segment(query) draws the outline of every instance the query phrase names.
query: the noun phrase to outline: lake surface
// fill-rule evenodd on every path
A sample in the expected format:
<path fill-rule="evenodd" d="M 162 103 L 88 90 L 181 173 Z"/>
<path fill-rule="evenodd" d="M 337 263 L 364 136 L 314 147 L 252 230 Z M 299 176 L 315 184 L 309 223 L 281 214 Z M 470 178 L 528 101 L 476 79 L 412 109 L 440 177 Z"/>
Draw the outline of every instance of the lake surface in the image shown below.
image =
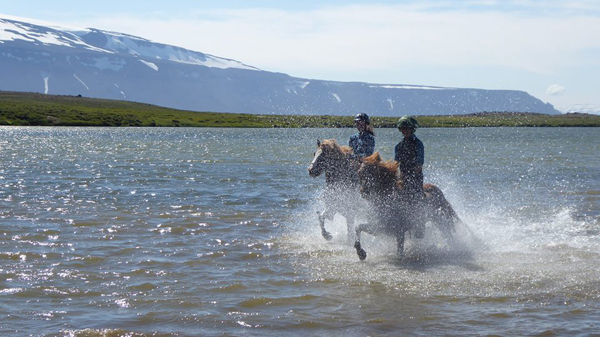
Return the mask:
<path fill-rule="evenodd" d="M 392 238 L 364 236 L 363 245 L 370 255 L 361 263 L 347 239 L 345 221 L 339 216 L 326 225 L 335 238 L 328 242 L 321 237 L 315 212 L 322 209 L 323 178 L 310 178 L 306 172 L 318 139 L 335 138 L 346 143 L 353 129 L 284 130 L 280 129 L 80 128 L 0 127 L 0 336 L 240 336 L 300 336 L 561 335 L 600 335 L 600 128 L 505 128 L 419 129 L 417 134 L 426 146 L 425 181 L 438 184 L 465 224 L 457 227 L 457 241 L 449 244 L 430 228 L 423 240 L 408 240 L 406 257 L 397 258 Z M 385 158 L 393 158 L 393 146 L 401 138 L 398 130 L 377 130 L 377 147 Z"/>

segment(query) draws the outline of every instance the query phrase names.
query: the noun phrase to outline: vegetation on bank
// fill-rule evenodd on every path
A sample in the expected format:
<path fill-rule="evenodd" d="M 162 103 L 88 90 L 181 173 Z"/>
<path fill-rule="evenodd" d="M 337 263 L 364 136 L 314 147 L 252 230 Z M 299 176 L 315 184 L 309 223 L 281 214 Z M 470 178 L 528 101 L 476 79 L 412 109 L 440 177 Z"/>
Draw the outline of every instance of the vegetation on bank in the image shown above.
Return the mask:
<path fill-rule="evenodd" d="M 305 115 L 265 115 L 201 112 L 188 111 L 166 108 L 148 104 L 104 99 L 97 99 L 75 96 L 62 96 L 33 93 L 0 92 L 0 125 L 41 126 L 170 126 L 193 127 L 236 127 L 267 128 L 280 127 L 287 128 L 354 127 L 353 116 Z M 529 113 L 494 112 L 485 112 L 475 114 L 461 115 L 417 116 L 418 121 L 422 127 L 484 127 L 507 126 L 587 126 L 600 127 L 600 116 L 585 114 L 550 115 Z M 395 127 L 398 117 L 372 117 L 374 127 Z"/>

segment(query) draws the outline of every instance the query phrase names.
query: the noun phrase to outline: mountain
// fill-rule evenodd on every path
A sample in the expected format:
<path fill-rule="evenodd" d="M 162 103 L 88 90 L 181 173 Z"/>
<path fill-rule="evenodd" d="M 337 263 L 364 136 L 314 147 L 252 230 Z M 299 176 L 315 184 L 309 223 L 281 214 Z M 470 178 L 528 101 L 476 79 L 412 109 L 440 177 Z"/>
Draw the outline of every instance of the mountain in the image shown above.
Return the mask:
<path fill-rule="evenodd" d="M 154 42 L 140 37 L 95 29 L 68 29 L 5 18 L 0 15 L 0 90 L 32 92 L 114 99 L 122 99 L 181 109 L 201 111 L 253 113 L 346 115 L 364 112 L 377 116 L 397 116 L 407 114 L 459 114 L 489 111 L 511 111 L 555 114 L 559 113 L 551 104 L 545 103 L 523 91 L 470 89 L 399 84 L 378 84 L 355 82 L 340 82 L 297 78 L 281 73 L 270 72 L 236 61 L 178 47 Z"/>
<path fill-rule="evenodd" d="M 562 107 L 561 111 L 565 113 L 580 113 L 591 114 L 600 115 L 600 105 L 588 104 L 576 104 L 574 105 L 569 106 L 565 107 Z"/>

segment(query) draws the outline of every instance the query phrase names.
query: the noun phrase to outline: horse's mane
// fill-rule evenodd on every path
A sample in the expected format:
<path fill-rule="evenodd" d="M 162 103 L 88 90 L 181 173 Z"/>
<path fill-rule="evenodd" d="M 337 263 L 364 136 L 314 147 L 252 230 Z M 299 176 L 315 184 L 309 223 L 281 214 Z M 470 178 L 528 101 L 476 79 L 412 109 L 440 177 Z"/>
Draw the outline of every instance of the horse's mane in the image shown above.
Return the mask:
<path fill-rule="evenodd" d="M 339 145 L 335 139 L 327 139 L 329 140 L 325 140 L 321 141 L 321 148 L 331 150 L 339 153 L 343 155 L 347 155 L 352 153 L 353 151 L 351 147 L 347 146 L 343 146 Z"/>
<path fill-rule="evenodd" d="M 399 163 L 393 160 L 385 161 L 382 160 L 379 152 L 375 152 L 375 153 L 362 159 L 363 166 L 361 169 L 367 171 L 373 177 L 377 178 L 384 185 L 394 185 L 401 190 L 403 187 L 403 181 L 397 175 Z"/>
<path fill-rule="evenodd" d="M 380 152 L 375 152 L 375 153 L 362 159 L 363 163 L 367 165 L 373 166 L 377 166 L 389 171 L 395 174 L 398 169 L 399 165 L 399 163 L 395 161 L 391 160 L 387 161 L 382 161 L 381 157 L 379 153 Z"/>

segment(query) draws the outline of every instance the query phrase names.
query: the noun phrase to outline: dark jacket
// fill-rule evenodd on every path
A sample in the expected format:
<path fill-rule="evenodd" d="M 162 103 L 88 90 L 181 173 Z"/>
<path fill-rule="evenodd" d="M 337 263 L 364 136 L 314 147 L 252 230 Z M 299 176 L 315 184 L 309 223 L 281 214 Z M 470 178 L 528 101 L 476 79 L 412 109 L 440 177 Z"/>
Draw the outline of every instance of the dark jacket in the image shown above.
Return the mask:
<path fill-rule="evenodd" d="M 424 163 L 424 144 L 413 134 L 407 138 L 403 138 L 395 147 L 395 155 L 394 159 L 399 163 L 399 170 L 405 183 L 405 187 L 408 192 L 422 192 L 423 178 L 422 167 Z"/>
<path fill-rule="evenodd" d="M 351 137 L 349 141 L 349 145 L 353 150 L 355 157 L 361 158 L 372 155 L 374 151 L 375 147 L 375 140 L 374 135 L 370 133 L 365 131 L 365 132 L 355 134 Z"/>

